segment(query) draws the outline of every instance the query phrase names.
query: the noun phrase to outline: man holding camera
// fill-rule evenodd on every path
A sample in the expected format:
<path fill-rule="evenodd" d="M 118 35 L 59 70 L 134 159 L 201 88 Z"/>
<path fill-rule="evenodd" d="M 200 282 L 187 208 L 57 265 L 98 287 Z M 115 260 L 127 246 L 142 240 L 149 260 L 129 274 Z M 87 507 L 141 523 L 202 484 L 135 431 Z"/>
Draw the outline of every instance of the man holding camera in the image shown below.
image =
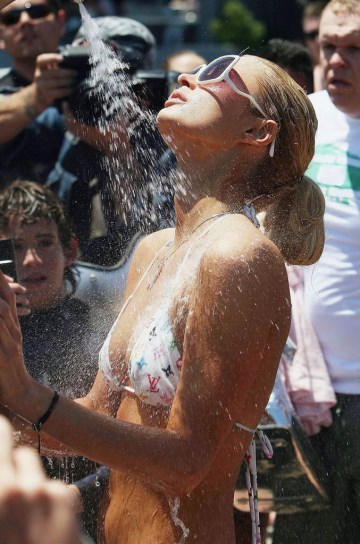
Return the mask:
<path fill-rule="evenodd" d="M 0 38 L 12 61 L 13 67 L 0 77 L 0 188 L 6 186 L 16 179 L 30 180 L 45 184 L 49 175 L 56 163 L 63 146 L 66 129 L 64 118 L 60 105 L 62 100 L 71 95 L 76 86 L 76 71 L 60 68 L 62 57 L 58 52 L 59 43 L 65 27 L 65 13 L 58 0 L 15 0 L 0 12 Z M 82 240 L 89 229 L 88 220 L 89 213 L 87 209 L 85 215 L 80 213 L 74 229 Z M 70 202 L 65 202 L 67 196 L 69 201 L 75 199 L 63 193 L 61 195 L 69 212 Z M 88 190 L 87 186 L 83 191 L 87 208 L 91 206 L 86 200 Z"/>
<path fill-rule="evenodd" d="M 62 67 L 63 56 L 58 53 L 60 40 L 65 29 L 65 12 L 61 7 L 60 0 L 16 0 L 0 12 L 0 38 L 12 60 L 13 67 L 0 78 L 0 189 L 16 179 L 30 180 L 49 185 L 63 200 L 66 210 L 73 220 L 74 228 L 82 250 L 86 247 L 90 232 L 91 210 L 90 169 L 92 178 L 96 175 L 95 170 L 101 161 L 101 153 L 98 149 L 97 141 L 101 136 L 88 131 L 89 141 L 86 140 L 86 130 L 82 134 L 82 138 L 73 135 L 80 130 L 70 114 L 63 115 L 63 101 L 75 92 L 78 82 L 76 70 Z M 105 142 L 99 142 L 103 147 Z"/>
<path fill-rule="evenodd" d="M 63 115 L 53 106 L 56 101 L 67 96 L 72 92 L 75 83 L 73 71 L 58 68 L 58 63 L 61 58 L 56 52 L 64 30 L 65 12 L 59 9 L 58 0 L 35 0 L 30 3 L 23 0 L 16 1 L 4 8 L 0 14 L 0 37 L 14 65 L 0 80 L 0 186 L 6 185 L 17 177 L 34 180 L 44 183 L 57 158 L 63 139 L 65 129 Z"/>

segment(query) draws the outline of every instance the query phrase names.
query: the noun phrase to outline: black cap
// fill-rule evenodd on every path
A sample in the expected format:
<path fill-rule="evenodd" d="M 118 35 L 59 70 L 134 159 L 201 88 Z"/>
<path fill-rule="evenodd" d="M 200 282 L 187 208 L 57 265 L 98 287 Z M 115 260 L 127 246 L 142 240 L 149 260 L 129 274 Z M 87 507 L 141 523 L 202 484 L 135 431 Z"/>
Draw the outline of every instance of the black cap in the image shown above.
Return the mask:
<path fill-rule="evenodd" d="M 110 43 L 114 49 L 120 52 L 125 61 L 129 64 L 131 69 L 135 70 L 142 69 L 149 69 L 153 67 L 155 59 L 156 40 L 152 33 L 146 26 L 139 22 L 129 18 L 113 16 L 106 16 L 104 17 L 97 17 L 93 19 L 99 27 L 101 35 L 104 41 Z M 76 35 L 73 41 L 73 45 L 79 44 L 82 40 L 87 39 L 82 25 Z"/>

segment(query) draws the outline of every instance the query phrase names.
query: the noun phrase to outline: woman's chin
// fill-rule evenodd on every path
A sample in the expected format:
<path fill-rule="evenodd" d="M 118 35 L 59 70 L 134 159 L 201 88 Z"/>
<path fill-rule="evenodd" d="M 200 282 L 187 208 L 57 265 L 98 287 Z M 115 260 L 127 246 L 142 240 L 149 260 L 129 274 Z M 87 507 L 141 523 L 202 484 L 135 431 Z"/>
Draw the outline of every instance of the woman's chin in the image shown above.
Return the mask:
<path fill-rule="evenodd" d="M 156 118 L 156 122 L 159 129 L 159 125 L 161 125 L 163 121 L 167 121 L 169 118 L 169 108 L 163 107 L 158 113 Z"/>
<path fill-rule="evenodd" d="M 169 148 L 174 151 L 174 149 L 176 138 L 176 127 L 180 125 L 177 123 L 167 115 L 167 111 L 164 109 L 158 113 L 157 120 L 157 127 L 163 139 Z"/>

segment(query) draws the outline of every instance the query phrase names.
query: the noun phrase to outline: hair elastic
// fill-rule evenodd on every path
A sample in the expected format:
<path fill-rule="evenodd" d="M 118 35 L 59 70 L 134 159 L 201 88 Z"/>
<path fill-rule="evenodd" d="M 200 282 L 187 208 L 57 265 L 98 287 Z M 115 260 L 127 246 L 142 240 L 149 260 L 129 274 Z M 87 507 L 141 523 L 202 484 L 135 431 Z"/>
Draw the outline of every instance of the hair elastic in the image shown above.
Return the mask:
<path fill-rule="evenodd" d="M 32 423 L 32 428 L 37 432 L 38 436 L 38 452 L 40 456 L 41 448 L 41 444 L 40 433 L 42 426 L 48 419 L 52 413 L 59 399 L 59 392 L 55 391 L 49 406 L 42 416 L 36 421 L 37 422 Z"/>

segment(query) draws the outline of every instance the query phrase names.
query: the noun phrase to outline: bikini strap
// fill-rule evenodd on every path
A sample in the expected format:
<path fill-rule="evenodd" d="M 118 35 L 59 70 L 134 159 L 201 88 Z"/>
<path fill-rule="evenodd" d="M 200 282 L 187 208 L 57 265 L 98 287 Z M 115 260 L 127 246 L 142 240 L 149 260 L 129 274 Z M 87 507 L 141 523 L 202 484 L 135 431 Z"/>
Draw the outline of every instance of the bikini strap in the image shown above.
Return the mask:
<path fill-rule="evenodd" d="M 216 224 L 230 214 L 226 213 L 227 214 L 221 215 L 222 216 L 216 218 L 215 221 L 206 227 L 200 234 L 196 236 L 195 240 L 190 244 L 185 254 L 177 272 L 175 278 L 175 286 L 177 283 L 177 281 L 183 269 L 191 250 L 196 242 L 207 235 L 207 234 L 214 226 Z"/>
<path fill-rule="evenodd" d="M 152 267 L 157 258 L 163 250 L 171 245 L 172 241 L 168 242 L 167 242 L 161 246 L 152 259 L 150 263 L 144 272 L 134 289 L 127 299 L 125 301 L 123 305 L 113 326 L 115 326 L 116 323 L 122 315 L 130 302 L 142 284 L 146 276 Z"/>

